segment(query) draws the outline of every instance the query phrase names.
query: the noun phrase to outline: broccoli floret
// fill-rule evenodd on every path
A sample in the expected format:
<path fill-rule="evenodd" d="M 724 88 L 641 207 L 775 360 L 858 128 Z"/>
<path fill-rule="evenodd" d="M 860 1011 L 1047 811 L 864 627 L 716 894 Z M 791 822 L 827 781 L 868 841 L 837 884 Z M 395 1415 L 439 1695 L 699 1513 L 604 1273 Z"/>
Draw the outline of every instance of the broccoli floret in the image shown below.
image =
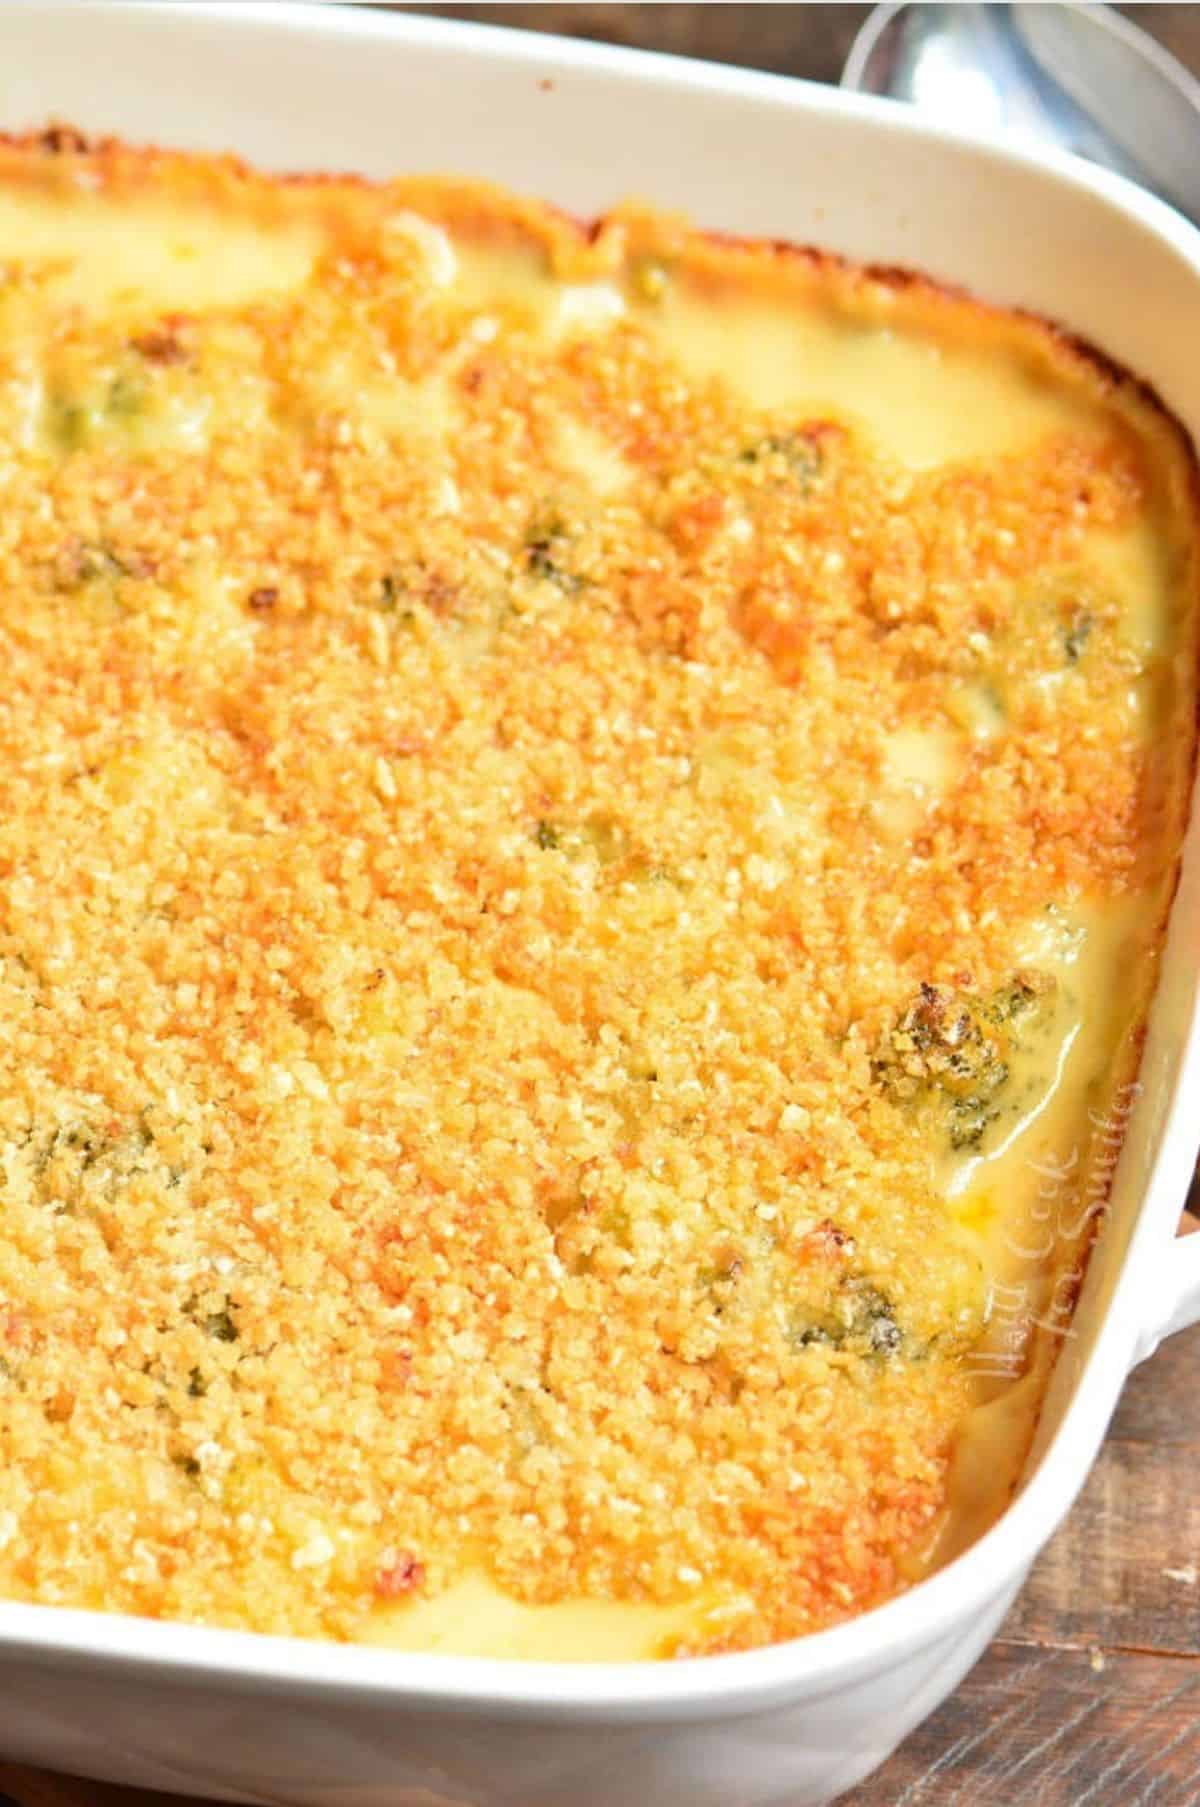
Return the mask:
<path fill-rule="evenodd" d="M 904 1340 L 891 1303 L 876 1287 L 861 1281 L 853 1281 L 849 1283 L 856 1295 L 855 1329 L 858 1335 L 865 1336 L 872 1353 L 885 1358 L 898 1353 Z"/>
<path fill-rule="evenodd" d="M 145 568 L 135 555 L 119 554 L 106 542 L 75 541 L 63 547 L 56 558 L 53 570 L 54 588 L 62 594 L 70 594 L 87 586 L 103 582 L 115 585 L 123 578 L 144 575 Z"/>
<path fill-rule="evenodd" d="M 554 584 L 565 593 L 572 594 L 581 590 L 583 580 L 567 568 L 566 558 L 570 537 L 570 530 L 560 514 L 552 508 L 545 508 L 536 514 L 525 534 L 524 542 L 527 569 L 534 576 Z"/>
<path fill-rule="evenodd" d="M 380 580 L 378 605 L 382 612 L 392 612 L 396 610 L 405 591 L 402 581 L 397 575 L 389 572 L 383 574 Z"/>
<path fill-rule="evenodd" d="M 231 1302 L 227 1295 L 221 1308 L 215 1312 L 205 1310 L 201 1300 L 195 1293 L 185 1300 L 183 1307 L 184 1313 L 209 1337 L 218 1342 L 231 1343 L 238 1341 L 240 1333 L 231 1311 Z"/>
<path fill-rule="evenodd" d="M 99 443 L 109 428 L 127 429 L 145 410 L 147 399 L 144 361 L 132 346 L 106 379 L 96 379 L 84 390 L 52 388 L 46 402 L 46 423 L 49 436 L 61 452 L 70 453 L 91 449 Z"/>
<path fill-rule="evenodd" d="M 561 822 L 544 817 L 537 820 L 533 832 L 533 839 L 540 850 L 561 851 L 571 859 L 590 855 L 604 868 L 624 859 L 631 851 L 627 832 L 621 823 L 611 816 L 598 812 L 594 812 L 576 823 Z"/>
<path fill-rule="evenodd" d="M 1054 990 L 1054 980 L 1040 973 L 1022 971 L 987 997 L 923 983 L 918 997 L 904 1009 L 873 1061 L 873 1074 L 889 1099 L 907 1107 L 933 1102 L 944 1113 L 950 1146 L 956 1150 L 978 1147 L 991 1123 L 1000 1115 L 1002 1094 L 1011 1076 L 1011 1057 L 1019 1047 L 1026 1022 L 1040 1014 Z"/>
<path fill-rule="evenodd" d="M 801 430 L 796 432 L 771 433 L 744 447 L 738 455 L 740 463 L 755 465 L 774 465 L 796 481 L 803 495 L 808 495 L 818 483 L 825 469 L 825 454 L 821 438 L 817 433 Z"/>
<path fill-rule="evenodd" d="M 825 1307 L 818 1312 L 798 1308 L 791 1313 L 786 1338 L 796 1350 L 814 1346 L 861 1350 L 881 1360 L 889 1360 L 901 1352 L 905 1339 L 891 1302 L 879 1288 L 859 1274 L 847 1274 L 839 1280 Z"/>
<path fill-rule="evenodd" d="M 203 1327 L 208 1335 L 219 1341 L 226 1342 L 234 1342 L 238 1340 L 239 1333 L 228 1308 L 208 1316 L 203 1320 Z"/>
<path fill-rule="evenodd" d="M 1064 629 L 1063 636 L 1063 644 L 1068 663 L 1075 664 L 1079 661 L 1090 638 L 1094 625 L 1094 619 L 1090 612 L 1085 609 L 1077 609 Z"/>
<path fill-rule="evenodd" d="M 111 1202 L 127 1178 L 148 1170 L 154 1137 L 144 1110 L 135 1123 L 123 1125 L 113 1122 L 78 1121 L 43 1132 L 32 1126 L 27 1137 L 31 1175 L 39 1203 L 52 1206 L 58 1213 L 72 1214 L 91 1195 L 101 1193 Z"/>

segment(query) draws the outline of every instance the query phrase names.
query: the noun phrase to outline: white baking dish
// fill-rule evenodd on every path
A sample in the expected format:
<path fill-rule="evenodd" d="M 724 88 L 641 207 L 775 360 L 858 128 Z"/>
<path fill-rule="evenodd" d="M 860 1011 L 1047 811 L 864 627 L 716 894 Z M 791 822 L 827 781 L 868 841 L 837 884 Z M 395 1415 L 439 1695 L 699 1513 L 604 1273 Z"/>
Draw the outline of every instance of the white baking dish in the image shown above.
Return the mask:
<path fill-rule="evenodd" d="M 246 1800 L 365 1807 L 797 1807 L 827 1800 L 869 1772 L 954 1687 L 993 1634 L 1036 1555 L 1078 1493 L 1128 1369 L 1169 1332 L 1200 1317 L 1200 1240 L 1172 1241 L 1200 1137 L 1200 822 L 1194 821 L 1142 1072 L 1105 1229 L 1048 1400 L 1033 1466 L 1021 1494 L 1000 1523 L 961 1559 L 907 1595 L 845 1627 L 749 1655 L 654 1666 L 509 1664 L 292 1641 L 0 1603 L 0 1746 L 9 1756 L 109 1778 Z M 1194 433 L 1200 433 L 1200 235 L 1163 206 L 1115 179 L 1072 162 L 984 146 L 877 101 L 761 75 L 403 16 L 291 5 L 46 5 L 0 9 L 0 125 L 25 128 L 53 116 L 134 139 L 240 152 L 268 166 L 390 171 L 425 168 L 484 173 L 587 214 L 634 190 L 716 227 L 821 243 L 866 260 L 915 265 L 992 298 L 1054 315 L 1153 382 Z"/>

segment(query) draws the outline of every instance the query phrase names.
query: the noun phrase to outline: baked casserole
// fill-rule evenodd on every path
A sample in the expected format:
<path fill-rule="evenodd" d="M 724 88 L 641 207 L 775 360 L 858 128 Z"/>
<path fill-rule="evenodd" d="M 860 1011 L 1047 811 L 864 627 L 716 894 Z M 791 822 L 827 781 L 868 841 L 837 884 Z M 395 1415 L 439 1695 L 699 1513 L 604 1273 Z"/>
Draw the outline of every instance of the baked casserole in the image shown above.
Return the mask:
<path fill-rule="evenodd" d="M 786 1639 L 861 1612 L 908 1585 L 997 1516 L 1015 1483 L 1119 1152 L 1187 808 L 1196 712 L 1197 503 L 1190 447 L 1150 393 L 1045 323 L 804 249 L 724 240 L 629 204 L 587 229 L 543 206 L 464 181 L 289 181 L 53 130 L 0 148 L 0 988 L 0 1592 L 11 1598 L 430 1650 L 585 1658 L 699 1654 Z"/>

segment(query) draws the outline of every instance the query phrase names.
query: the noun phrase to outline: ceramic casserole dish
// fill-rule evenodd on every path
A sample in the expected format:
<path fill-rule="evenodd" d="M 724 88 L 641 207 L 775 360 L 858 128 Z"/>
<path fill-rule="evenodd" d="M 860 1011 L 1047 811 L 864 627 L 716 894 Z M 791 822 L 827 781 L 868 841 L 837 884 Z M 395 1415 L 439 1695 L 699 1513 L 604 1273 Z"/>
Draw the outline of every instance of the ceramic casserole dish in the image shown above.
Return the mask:
<path fill-rule="evenodd" d="M 816 1807 L 865 1777 L 956 1686 L 998 1627 L 1031 1565 L 1081 1487 L 1127 1372 L 1167 1335 L 1200 1318 L 1200 1239 L 1173 1240 L 1200 1140 L 1193 1104 L 1200 1086 L 1200 826 L 1192 822 L 1143 1057 L 1105 1223 L 1051 1385 L 1022 1487 L 999 1523 L 954 1562 L 891 1603 L 830 1631 L 750 1653 L 652 1665 L 534 1663 L 409 1654 L 0 1602 L 0 1746 L 13 1758 L 84 1774 L 225 1799 L 335 1807 L 615 1807 L 629 1801 L 715 1807 Z M 777 78 L 600 47 L 362 10 L 298 5 L 49 5 L 8 8 L 0 18 L 0 127 L 15 132 L 56 118 L 131 141 L 240 154 L 266 169 L 476 173 L 589 217 L 632 191 L 723 231 L 816 243 L 865 262 L 915 267 L 985 298 L 1056 319 L 1152 384 L 1193 435 L 1200 435 L 1200 374 L 1192 351 L 1200 303 L 1200 235 L 1167 208 L 1124 182 L 1064 158 L 1037 158 L 925 125 L 899 107 Z"/>

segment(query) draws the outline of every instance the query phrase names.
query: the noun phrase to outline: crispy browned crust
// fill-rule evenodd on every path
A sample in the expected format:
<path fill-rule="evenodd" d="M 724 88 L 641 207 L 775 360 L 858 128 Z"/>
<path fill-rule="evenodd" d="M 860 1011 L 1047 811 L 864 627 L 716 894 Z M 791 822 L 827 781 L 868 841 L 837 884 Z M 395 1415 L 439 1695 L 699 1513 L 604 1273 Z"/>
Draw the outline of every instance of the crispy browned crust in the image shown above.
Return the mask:
<path fill-rule="evenodd" d="M 701 233 L 629 207 L 587 223 L 538 202 L 514 200 L 484 185 L 421 178 L 379 185 L 358 176 L 298 173 L 265 180 L 236 158 L 192 159 L 155 148 L 133 149 L 115 139 L 91 139 L 65 123 L 41 131 L 0 137 L 0 180 L 69 187 L 73 170 L 84 164 L 117 192 L 166 191 L 177 200 L 234 209 L 269 222 L 313 210 L 350 244 L 374 217 L 382 194 L 420 213 L 425 207 L 469 233 L 534 241 L 556 268 L 573 274 L 606 273 L 642 247 L 676 253 L 699 288 L 773 291 L 793 295 L 815 280 L 850 299 L 896 296 L 932 331 L 955 331 L 967 311 L 973 331 L 1021 350 L 1113 408 L 1151 448 L 1153 466 L 1169 489 L 1172 513 L 1191 522 L 1190 586 L 1191 728 L 1184 745 L 1181 735 L 1169 789 L 1173 846 L 1178 844 L 1196 764 L 1200 687 L 1200 562 L 1195 527 L 1200 520 L 1200 468 L 1185 430 L 1150 385 L 1065 329 L 1039 316 L 993 306 L 922 274 L 894 266 L 860 265 L 814 247 L 717 233 Z M 839 1617 L 849 1594 L 855 1611 L 901 1583 L 892 1550 L 846 1553 L 825 1523 L 804 1552 L 823 1578 L 812 1597 L 733 1635 L 747 1642 Z M 897 1491 L 896 1513 L 909 1532 L 926 1526 L 936 1490 L 925 1474 Z M 1064 1255 L 1062 1298 L 1077 1299 L 1101 1216 L 1098 1210 L 1090 1217 L 1084 1242 Z M 264 624 L 287 615 L 286 586 L 273 581 L 248 588 L 246 606 Z M 1115 1090 L 1136 1080 L 1145 1038 L 1140 1020 L 1121 1046 Z M 413 1555 L 388 1547 L 379 1574 L 426 1577 L 426 1566 Z M 375 1266 L 385 1287 L 401 1288 L 392 1241 L 383 1233 Z M 761 631 L 763 650 L 775 657 L 774 623 L 749 615 L 738 620 L 749 640 Z M 354 1625 L 355 1606 L 342 1600 L 327 1626 L 342 1635 Z M 637 1592 L 614 1557 L 611 1586 L 616 1594 Z M 702 506 L 694 521 L 681 512 L 680 537 L 707 530 Z M 795 649 L 785 634 L 778 669 L 790 682 Z M 1031 1359 L 1044 1369 L 1054 1352 L 1054 1339 L 1044 1338 Z M 175 1598 L 165 1593 L 139 1610 L 177 1610 Z M 435 615 L 445 596 L 430 589 L 429 608 Z M 690 1328 L 684 1322 L 670 1331 L 682 1338 Z M 549 1209 L 567 1209 L 556 1197 Z"/>
<path fill-rule="evenodd" d="M 772 236 L 755 237 L 714 229 L 701 229 L 692 235 L 716 251 L 736 251 L 760 263 L 799 262 L 810 270 L 840 271 L 852 279 L 956 305 L 967 304 L 975 315 L 1002 323 L 1022 320 L 1047 337 L 1069 361 L 1090 368 L 1105 393 L 1123 395 L 1167 427 L 1187 465 L 1192 498 L 1200 504 L 1200 461 L 1189 431 L 1150 382 L 1071 329 L 1033 310 L 990 303 L 965 287 L 895 263 L 859 263 L 846 256 L 815 245 Z M 53 159 L 86 158 L 110 174 L 156 175 L 182 169 L 200 177 L 198 189 L 215 197 L 234 183 L 262 186 L 262 175 L 235 152 L 204 158 L 186 156 L 154 144 L 133 145 L 115 136 L 90 134 L 68 122 L 55 120 L 42 127 L 16 133 L 0 131 L 0 152 L 23 153 L 38 149 Z M 583 248 L 601 241 L 612 216 L 604 214 L 588 220 L 544 200 L 527 201 L 505 194 L 505 211 L 520 224 L 531 223 L 540 236 L 551 219 Z M 269 182 L 286 191 L 358 190 L 370 194 L 391 185 L 354 172 L 296 170 L 272 174 Z M 447 181 L 466 195 L 482 197 L 491 212 L 498 191 L 485 183 L 432 177 L 402 182 L 406 194 L 434 187 L 444 196 Z M 3 169 L 8 178 L 28 173 L 28 166 L 20 162 Z"/>

